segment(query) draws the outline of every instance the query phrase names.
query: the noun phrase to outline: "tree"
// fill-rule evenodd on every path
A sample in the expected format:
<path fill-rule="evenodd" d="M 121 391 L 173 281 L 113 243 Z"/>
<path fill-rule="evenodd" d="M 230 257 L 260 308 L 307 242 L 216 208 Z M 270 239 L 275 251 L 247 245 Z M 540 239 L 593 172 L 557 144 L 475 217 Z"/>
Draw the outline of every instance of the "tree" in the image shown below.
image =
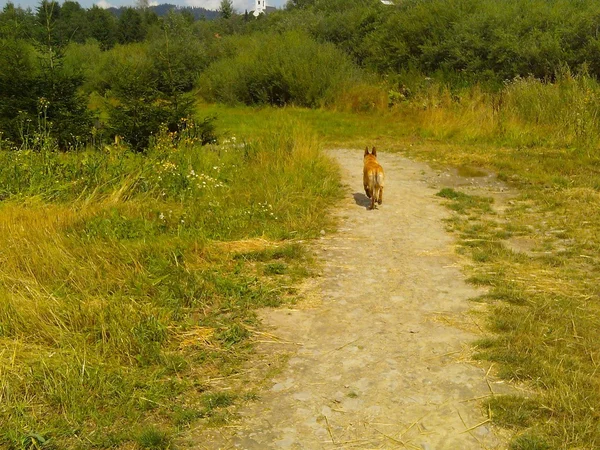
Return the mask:
<path fill-rule="evenodd" d="M 17 39 L 0 39 L 0 82 L 0 131 L 3 139 L 7 139 L 19 145 L 21 144 L 26 130 L 35 126 L 35 115 L 37 98 L 35 93 L 36 89 L 36 72 L 34 64 L 34 49 L 23 40 Z"/>
<path fill-rule="evenodd" d="M 27 39 L 32 37 L 32 34 L 38 34 L 35 29 L 39 28 L 35 17 L 30 9 L 24 10 L 19 7 L 15 7 L 12 2 L 8 2 L 5 6 L 0 14 L 0 38 L 6 37 Z"/>
<path fill-rule="evenodd" d="M 141 151 L 146 150 L 151 135 L 158 132 L 162 123 L 167 120 L 168 113 L 162 108 L 151 61 L 147 54 L 146 46 L 139 44 L 129 44 L 131 45 L 117 47 L 111 51 L 105 65 L 102 69 L 105 75 L 106 87 L 118 102 L 107 104 L 109 112 L 108 126 L 113 134 L 121 136 L 134 150 Z"/>
<path fill-rule="evenodd" d="M 36 17 L 39 24 L 36 51 L 22 40 L 12 39 L 0 46 L 0 60 L 2 69 L 0 117 L 9 114 L 8 122 L 1 118 L 3 132 L 6 127 L 14 142 L 21 145 L 33 143 L 35 148 L 56 144 L 63 149 L 71 148 L 87 140 L 91 129 L 91 116 L 87 109 L 87 102 L 77 92 L 83 81 L 81 76 L 67 73 L 62 67 L 63 51 L 60 36 L 57 32 L 57 23 L 61 17 L 61 7 L 54 1 L 43 0 L 37 9 Z M 77 9 L 78 5 L 71 5 L 67 3 L 67 10 L 73 6 Z M 33 139 L 42 136 L 41 140 Z"/>
<path fill-rule="evenodd" d="M 315 4 L 317 0 L 289 0 L 285 6 L 289 9 L 298 8 L 302 9 L 303 8 L 307 8 Z"/>
<path fill-rule="evenodd" d="M 143 41 L 146 35 L 146 31 L 143 23 L 142 16 L 138 10 L 131 8 L 125 8 L 119 19 L 117 27 L 117 34 L 118 42 L 123 44 L 128 43 L 140 42 Z"/>
<path fill-rule="evenodd" d="M 54 32 L 57 37 L 57 41 L 63 46 L 72 41 L 82 43 L 88 38 L 88 25 L 86 11 L 82 8 L 78 2 L 74 1 L 66 0 L 63 4 L 60 11 L 60 16 L 56 23 Z"/>
<path fill-rule="evenodd" d="M 232 17 L 234 13 L 233 5 L 232 0 L 222 0 L 218 11 L 223 19 L 228 19 Z"/>
<path fill-rule="evenodd" d="M 117 41 L 117 24 L 115 16 L 110 12 L 95 5 L 93 5 L 87 12 L 88 33 L 90 37 L 96 39 L 100 44 L 102 50 L 107 50 L 113 47 Z"/>
<path fill-rule="evenodd" d="M 42 0 L 40 4 L 37 8 L 37 18 L 39 25 L 40 34 L 37 38 L 37 41 L 42 43 L 50 48 L 53 47 L 59 47 L 61 43 L 55 32 L 56 24 L 57 20 L 59 20 L 61 9 L 60 5 L 55 0 Z"/>
<path fill-rule="evenodd" d="M 186 17 L 181 14 L 171 12 L 163 19 L 162 30 L 149 42 L 148 53 L 152 61 L 157 87 L 167 102 L 177 120 L 191 114 L 191 99 L 184 94 L 191 91 L 203 65 L 206 64 L 206 57 L 204 53 L 204 48 L 200 41 L 194 36 L 192 28 Z"/>

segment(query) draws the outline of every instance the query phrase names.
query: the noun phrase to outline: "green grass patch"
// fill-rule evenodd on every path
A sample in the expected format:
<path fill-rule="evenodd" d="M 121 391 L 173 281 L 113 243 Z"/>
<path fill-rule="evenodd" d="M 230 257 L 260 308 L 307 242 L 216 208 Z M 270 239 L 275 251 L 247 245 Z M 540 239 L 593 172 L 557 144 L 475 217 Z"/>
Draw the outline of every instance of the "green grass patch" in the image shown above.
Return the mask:
<path fill-rule="evenodd" d="M 495 397 L 485 403 L 486 405 L 493 409 L 495 422 L 500 425 L 507 427 L 526 428 L 531 426 L 542 417 L 547 416 L 547 412 L 539 402 L 525 397 L 507 395 Z"/>
<path fill-rule="evenodd" d="M 461 214 L 467 214 L 470 210 L 475 209 L 482 213 L 491 213 L 492 209 L 490 205 L 494 202 L 492 198 L 469 195 L 455 190 L 451 188 L 444 188 L 435 195 L 450 200 L 449 208 Z"/>
<path fill-rule="evenodd" d="M 230 407 L 244 397 L 244 386 L 222 392 L 205 381 L 236 374 L 251 354 L 254 333 L 259 326 L 256 309 L 293 301 L 294 283 L 308 274 L 311 261 L 299 240 L 318 236 L 321 229 L 331 229 L 332 223 L 321 207 L 340 195 L 339 174 L 321 153 L 318 139 L 308 130 L 303 130 L 292 120 L 282 119 L 258 136 L 224 136 L 221 144 L 202 147 L 192 140 L 173 141 L 167 134 L 156 137 L 154 146 L 143 156 L 113 145 L 104 152 L 87 151 L 68 153 L 0 152 L 0 190 L 4 199 L 0 206 L 0 363 L 3 369 L 0 385 L 0 446 L 10 448 L 113 448 L 131 446 L 152 449 L 173 448 L 180 432 L 195 422 L 218 426 L 231 421 Z"/>

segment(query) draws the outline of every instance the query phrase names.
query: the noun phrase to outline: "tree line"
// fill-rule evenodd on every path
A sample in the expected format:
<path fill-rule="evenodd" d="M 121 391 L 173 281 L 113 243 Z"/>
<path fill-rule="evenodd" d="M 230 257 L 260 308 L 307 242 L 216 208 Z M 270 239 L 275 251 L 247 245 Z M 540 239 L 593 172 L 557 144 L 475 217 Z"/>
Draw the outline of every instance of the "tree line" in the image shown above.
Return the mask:
<path fill-rule="evenodd" d="M 217 21 L 198 20 L 188 11 L 173 11 L 160 18 L 150 7 L 125 8 L 119 17 L 96 6 L 85 10 L 75 1 L 67 0 L 61 5 L 51 0 L 43 0 L 34 11 L 20 9 L 9 3 L 0 14 L 0 64 L 7 68 L 0 73 L 0 128 L 3 140 L 17 146 L 30 145 L 30 135 L 52 137 L 59 148 L 72 148 L 98 137 L 123 136 L 134 148 L 143 149 L 161 124 L 176 130 L 178 120 L 192 114 L 195 99 L 232 103 L 286 105 L 317 107 L 332 104 L 342 91 L 372 83 L 410 96 L 409 86 L 417 86 L 426 77 L 433 77 L 454 89 L 478 83 L 490 90 L 498 89 L 517 77 L 532 77 L 550 82 L 564 69 L 600 76 L 600 3 L 590 0 L 407 0 L 386 6 L 378 0 L 290 0 L 284 9 L 256 19 L 251 15 L 234 11 L 230 0 L 222 0 Z"/>

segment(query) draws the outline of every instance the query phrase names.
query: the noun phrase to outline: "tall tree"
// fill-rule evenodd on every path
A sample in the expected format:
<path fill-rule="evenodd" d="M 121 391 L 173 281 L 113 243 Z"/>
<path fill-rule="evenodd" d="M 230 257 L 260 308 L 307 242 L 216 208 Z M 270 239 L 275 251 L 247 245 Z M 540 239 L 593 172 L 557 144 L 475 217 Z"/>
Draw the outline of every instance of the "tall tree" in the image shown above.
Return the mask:
<path fill-rule="evenodd" d="M 37 99 L 36 92 L 36 77 L 34 49 L 22 39 L 0 39 L 0 67 L 3 67 L 0 71 L 0 129 L 2 139 L 7 139 L 18 145 L 22 144 L 22 139 L 28 128 L 33 129 L 35 125 L 35 115 Z"/>
<path fill-rule="evenodd" d="M 228 19 L 232 17 L 234 13 L 233 4 L 232 0 L 221 0 L 221 3 L 218 11 L 223 19 Z"/>
<path fill-rule="evenodd" d="M 90 37 L 95 39 L 99 42 L 102 49 L 105 50 L 112 48 L 117 42 L 117 21 L 114 15 L 107 10 L 101 8 L 94 4 L 87 12 L 88 33 Z"/>
<path fill-rule="evenodd" d="M 56 23 L 55 32 L 57 39 L 62 45 L 66 45 L 67 43 L 72 41 L 82 43 L 89 37 L 88 32 L 88 26 L 86 12 L 77 1 L 65 0 L 60 11 L 60 16 Z"/>
<path fill-rule="evenodd" d="M 37 8 L 37 19 L 40 26 L 40 34 L 37 38 L 38 42 L 42 43 L 49 48 L 55 48 L 60 46 L 60 40 L 56 34 L 56 24 L 60 17 L 61 8 L 58 2 L 51 0 L 42 0 Z"/>
<path fill-rule="evenodd" d="M 118 22 L 117 31 L 117 36 L 119 43 L 125 44 L 126 43 L 140 42 L 144 40 L 146 33 L 143 23 L 142 16 L 138 10 L 131 8 L 126 8 L 121 15 Z"/>

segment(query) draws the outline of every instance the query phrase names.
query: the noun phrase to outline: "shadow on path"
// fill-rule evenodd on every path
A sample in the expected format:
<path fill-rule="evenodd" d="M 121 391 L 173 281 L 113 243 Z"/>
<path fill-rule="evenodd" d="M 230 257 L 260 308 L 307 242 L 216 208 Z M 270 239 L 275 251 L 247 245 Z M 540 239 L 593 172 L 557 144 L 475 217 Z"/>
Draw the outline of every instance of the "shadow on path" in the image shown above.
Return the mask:
<path fill-rule="evenodd" d="M 357 205 L 365 207 L 367 209 L 369 209 L 371 202 L 371 200 L 363 193 L 357 192 L 353 194 L 353 195 L 355 202 Z"/>

